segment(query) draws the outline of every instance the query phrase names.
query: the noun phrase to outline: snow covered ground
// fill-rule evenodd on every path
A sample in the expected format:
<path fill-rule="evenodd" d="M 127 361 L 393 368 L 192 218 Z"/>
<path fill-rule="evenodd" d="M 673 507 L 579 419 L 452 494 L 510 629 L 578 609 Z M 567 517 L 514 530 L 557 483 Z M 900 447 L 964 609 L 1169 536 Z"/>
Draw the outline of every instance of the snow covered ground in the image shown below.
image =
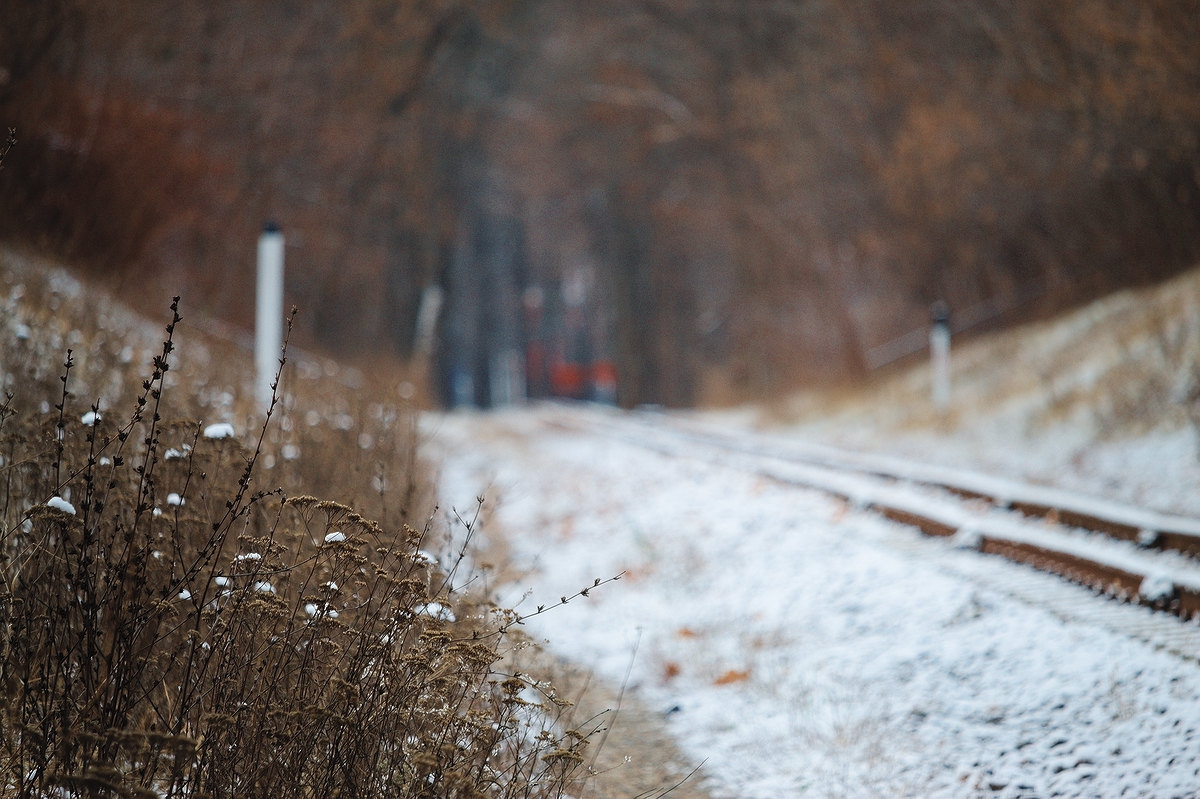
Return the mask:
<path fill-rule="evenodd" d="M 791 488 L 726 464 L 654 454 L 625 442 L 544 425 L 546 411 L 537 408 L 494 414 L 429 415 L 427 454 L 439 458 L 445 504 L 469 513 L 481 493 L 492 507 L 483 533 L 508 549 L 516 576 L 500 597 L 527 612 L 620 572 L 624 578 L 527 623 L 554 650 L 617 686 L 627 675 L 640 702 L 658 710 L 665 730 L 701 770 L 699 787 L 715 798 L 768 799 L 773 797 L 1200 796 L 1200 666 L 1087 624 L 1067 623 L 998 589 L 1003 573 L 1030 575 L 1025 569 L 957 550 L 813 491 Z M 1116 295 L 1062 320 L 955 349 L 955 394 L 946 413 L 929 410 L 929 375 L 919 366 L 850 396 L 805 397 L 771 408 L 702 414 L 707 423 L 991 472 L 1200 516 L 1200 447 L 1191 416 L 1200 390 L 1200 272 L 1152 291 Z M 15 313 L 24 283 L 7 278 L 6 325 L 16 343 L 5 358 L 25 357 L 31 331 L 53 333 L 51 351 L 76 344 L 61 312 L 35 326 Z M 75 284 L 56 276 L 49 299 L 78 295 Z M 145 347 L 157 342 L 158 324 L 146 324 Z M 114 328 L 127 337 L 135 325 L 121 316 Z"/>
<path fill-rule="evenodd" d="M 547 408 L 493 414 L 454 414 L 426 419 L 430 453 L 441 457 L 444 500 L 464 510 L 482 493 L 493 506 L 484 532 L 505 542 L 521 576 L 503 590 L 504 598 L 527 611 L 620 572 L 625 579 L 528 622 L 552 650 L 616 684 L 630 673 L 630 690 L 661 714 L 666 730 L 701 770 L 700 787 L 713 797 L 1150 797 L 1200 797 L 1200 665 L 1086 623 L 1070 622 L 1001 590 L 1006 574 L 1055 581 L 1018 566 L 958 550 L 816 492 L 788 487 L 724 463 L 655 454 L 627 442 L 547 425 Z M 1119 294 L 1065 318 L 955 349 L 955 395 L 945 412 L 930 408 L 928 371 L 919 365 L 855 394 L 803 397 L 783 406 L 701 414 L 705 423 L 989 472 L 1171 511 L 1200 514 L 1200 464 L 1190 412 L 1200 354 L 1200 272 L 1156 290 Z"/>
<path fill-rule="evenodd" d="M 1200 666 L 1093 627 L 1068 623 L 963 576 L 978 556 L 919 539 L 913 531 L 814 492 L 786 487 L 729 466 L 650 453 L 629 443 L 545 426 L 537 409 L 493 415 L 452 415 L 430 420 L 431 446 L 442 451 L 445 498 L 463 510 L 481 493 L 495 504 L 486 531 L 504 537 L 523 576 L 504 593 L 527 611 L 619 572 L 626 578 L 528 623 L 551 649 L 620 683 L 632 663 L 630 686 L 643 702 L 660 710 L 670 733 L 703 770 L 707 792 L 716 797 L 1007 796 L 1191 796 L 1200 791 Z M 988 569 L 1020 569 L 988 558 Z M 932 559 L 921 546 L 942 547 Z"/>
<path fill-rule="evenodd" d="M 749 407 L 707 416 L 729 424 L 768 429 L 774 434 L 981 471 L 1086 492 L 1147 507 L 1200 516 L 1200 272 L 1199 268 L 1158 287 L 1117 293 L 1062 317 L 970 341 L 953 347 L 951 403 L 940 412 L 931 405 L 930 369 L 922 363 L 879 379 L 865 389 L 845 394 L 811 392 L 772 407 L 769 412 Z"/>

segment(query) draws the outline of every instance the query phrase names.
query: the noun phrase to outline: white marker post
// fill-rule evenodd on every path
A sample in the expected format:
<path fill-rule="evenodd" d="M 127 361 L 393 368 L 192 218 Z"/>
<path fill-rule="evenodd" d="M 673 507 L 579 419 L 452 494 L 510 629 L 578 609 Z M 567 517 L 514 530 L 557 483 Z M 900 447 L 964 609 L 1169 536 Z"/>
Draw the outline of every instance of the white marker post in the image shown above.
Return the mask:
<path fill-rule="evenodd" d="M 258 254 L 255 341 L 256 395 L 259 402 L 266 406 L 270 401 L 272 392 L 271 386 L 277 371 L 282 348 L 284 243 L 282 231 L 274 222 L 267 222 L 258 242 Z"/>
<path fill-rule="evenodd" d="M 930 340 L 932 392 L 933 404 L 940 410 L 944 410 L 949 403 L 951 390 L 950 363 L 950 343 L 951 339 L 948 308 L 945 303 L 939 301 L 933 305 L 931 317 Z"/>
<path fill-rule="evenodd" d="M 415 352 L 426 359 L 432 355 L 435 347 L 437 327 L 444 298 L 444 291 L 439 285 L 431 285 L 425 288 L 422 292 L 416 324 L 416 341 Z"/>
<path fill-rule="evenodd" d="M 492 406 L 497 408 L 517 404 L 523 401 L 527 391 L 524 378 L 525 372 L 524 360 L 519 350 L 511 348 L 494 354 L 491 359 L 490 388 L 490 397 Z"/>

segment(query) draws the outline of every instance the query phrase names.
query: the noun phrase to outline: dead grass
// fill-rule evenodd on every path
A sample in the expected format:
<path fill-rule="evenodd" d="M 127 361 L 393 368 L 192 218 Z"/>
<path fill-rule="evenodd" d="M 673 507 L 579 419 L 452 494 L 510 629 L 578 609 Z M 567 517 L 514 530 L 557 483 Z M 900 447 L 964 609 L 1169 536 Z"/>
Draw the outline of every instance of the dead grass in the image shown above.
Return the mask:
<path fill-rule="evenodd" d="M 935 408 L 931 400 L 930 369 L 926 362 L 882 374 L 862 385 L 799 394 L 764 411 L 769 421 L 849 430 L 851 419 L 866 439 L 891 431 L 938 430 L 949 433 L 989 419 L 998 424 L 1021 420 L 1013 435 L 1032 435 L 1066 421 L 1090 428 L 1097 438 L 1187 424 L 1200 394 L 1200 276 L 1196 270 L 1156 287 L 1122 291 L 1059 318 L 955 344 L 952 355 L 952 400 L 946 409 Z"/>
<path fill-rule="evenodd" d="M 509 669 L 514 654 L 531 646 L 516 629 L 521 617 L 470 590 L 461 560 L 475 523 L 451 531 L 438 529 L 417 451 L 412 414 L 394 388 L 308 360 L 287 365 L 269 410 L 243 400 L 244 358 L 184 327 L 175 309 L 154 349 L 146 325 L 80 283 L 6 256 L 3 378 L 8 399 L 0 409 L 0 675 L 6 693 L 0 725 L 0 793 L 6 796 L 287 797 L 551 797 L 569 794 L 585 773 L 585 751 L 600 722 L 572 724 L 572 710 L 550 684 Z"/>

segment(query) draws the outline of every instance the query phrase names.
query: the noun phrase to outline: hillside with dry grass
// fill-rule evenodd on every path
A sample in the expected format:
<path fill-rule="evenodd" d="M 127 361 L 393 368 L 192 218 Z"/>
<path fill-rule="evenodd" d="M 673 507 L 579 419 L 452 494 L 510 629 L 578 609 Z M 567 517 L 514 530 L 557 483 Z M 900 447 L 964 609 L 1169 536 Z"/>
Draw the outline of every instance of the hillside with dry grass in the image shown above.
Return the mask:
<path fill-rule="evenodd" d="M 1177 513 L 1200 514 L 1200 339 L 1200 270 L 1193 269 L 1160 285 L 1120 291 L 1064 315 L 953 344 L 951 351 L 951 393 L 942 408 L 933 402 L 931 364 L 917 363 L 850 390 L 806 391 L 762 409 L 756 421 L 781 434 L 792 434 L 872 452 L 887 452 L 925 463 L 939 463 L 1084 491 Z"/>
<path fill-rule="evenodd" d="M 302 356 L 285 363 L 269 406 L 247 403 L 246 352 L 186 323 L 177 297 L 157 324 L 51 264 L 0 251 L 3 398 L 0 402 L 0 681 L 5 687 L 0 726 L 0 794 L 9 797 L 482 797 L 580 797 L 589 773 L 580 766 L 600 723 L 576 718 L 550 683 L 518 671 L 513 655 L 530 647 L 516 628 L 523 617 L 488 600 L 463 560 L 476 522 L 467 517 L 454 529 L 432 508 L 428 476 L 416 457 L 412 412 L 380 375 L 347 372 L 326 361 Z"/>
<path fill-rule="evenodd" d="M 930 429 L 953 432 L 983 421 L 996 425 L 1014 424 L 1026 437 L 1076 420 L 1087 427 L 1092 438 L 1131 437 L 1152 431 L 1189 426 L 1200 392 L 1200 271 L 1193 269 L 1158 286 L 1121 291 L 1067 314 L 955 345 L 951 357 L 952 389 L 949 403 L 940 409 L 931 399 L 931 368 L 927 362 L 877 380 L 859 390 L 803 393 L 773 406 L 780 419 L 841 426 L 837 419 L 854 420 L 865 436 L 881 439 L 909 430 Z"/>
<path fill-rule="evenodd" d="M 455 369 L 473 379 L 479 401 L 495 360 L 511 351 L 545 353 L 546 360 L 613 362 L 622 403 L 723 401 L 864 375 L 910 353 L 904 337 L 925 324 L 931 301 L 948 301 L 956 329 L 970 332 L 1058 311 L 1117 288 L 1160 280 L 1194 263 L 1200 252 L 1200 67 L 1194 53 L 1200 22 L 1189 2 L 991 3 L 771 0 L 744 3 L 611 0 L 596 3 L 363 0 L 303 11 L 281 4 L 184 2 L 165 13 L 154 3 L 21 0 L 6 6 L 0 44 L 0 124 L 17 126 L 21 142 L 0 177 L 0 236 L 54 249 L 122 287 L 153 281 L 238 325 L 248 324 L 253 238 L 268 218 L 288 232 L 289 301 L 303 308 L 296 340 L 345 354 L 412 355 L 421 292 L 434 284 L 445 290 L 434 387 L 446 398 Z M 529 373 L 531 387 L 548 382 L 547 373 Z"/>

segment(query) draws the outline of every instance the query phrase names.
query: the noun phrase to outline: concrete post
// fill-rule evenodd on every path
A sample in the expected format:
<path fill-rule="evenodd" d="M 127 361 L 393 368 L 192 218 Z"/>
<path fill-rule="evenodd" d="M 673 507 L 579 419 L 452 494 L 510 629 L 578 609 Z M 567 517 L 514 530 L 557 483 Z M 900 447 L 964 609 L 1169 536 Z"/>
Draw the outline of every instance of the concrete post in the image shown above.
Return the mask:
<path fill-rule="evenodd" d="M 490 396 L 492 407 L 501 407 L 523 403 L 527 390 L 525 382 L 525 363 L 520 351 L 509 348 L 494 354 L 491 361 L 490 372 Z"/>
<path fill-rule="evenodd" d="M 439 285 L 431 285 L 423 289 L 416 324 L 415 351 L 419 356 L 427 358 L 432 356 L 435 348 L 438 322 L 444 299 L 444 291 Z"/>
<path fill-rule="evenodd" d="M 270 402 L 271 386 L 278 368 L 282 347 L 283 322 L 284 242 L 282 231 L 274 222 L 267 222 L 258 243 L 255 343 L 256 397 L 263 406 Z"/>
<path fill-rule="evenodd" d="M 931 315 L 930 341 L 931 363 L 932 397 L 935 407 L 941 410 L 948 406 L 951 392 L 950 357 L 950 342 L 951 338 L 948 306 L 940 300 L 933 305 Z"/>

